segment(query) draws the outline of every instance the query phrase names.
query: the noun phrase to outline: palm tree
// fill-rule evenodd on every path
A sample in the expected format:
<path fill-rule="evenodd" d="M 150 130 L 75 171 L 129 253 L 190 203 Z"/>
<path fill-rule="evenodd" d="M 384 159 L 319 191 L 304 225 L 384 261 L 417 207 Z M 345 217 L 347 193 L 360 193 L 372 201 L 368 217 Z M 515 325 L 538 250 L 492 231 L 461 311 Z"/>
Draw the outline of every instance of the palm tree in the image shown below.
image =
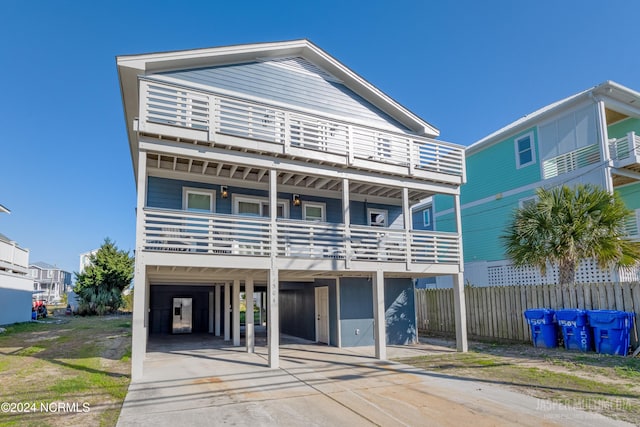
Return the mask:
<path fill-rule="evenodd" d="M 537 189 L 537 200 L 516 211 L 505 235 L 501 236 L 508 256 L 517 267 L 529 266 L 538 267 L 544 276 L 548 263 L 559 267 L 559 283 L 565 285 L 574 283 L 576 270 L 581 260 L 586 259 L 596 260 L 601 268 L 612 266 L 632 266 L 640 259 L 640 244 L 626 239 L 623 229 L 624 221 L 632 212 L 627 209 L 617 193 L 611 194 L 599 187 L 588 185 L 577 185 L 574 189 L 565 185 L 549 190 Z"/>

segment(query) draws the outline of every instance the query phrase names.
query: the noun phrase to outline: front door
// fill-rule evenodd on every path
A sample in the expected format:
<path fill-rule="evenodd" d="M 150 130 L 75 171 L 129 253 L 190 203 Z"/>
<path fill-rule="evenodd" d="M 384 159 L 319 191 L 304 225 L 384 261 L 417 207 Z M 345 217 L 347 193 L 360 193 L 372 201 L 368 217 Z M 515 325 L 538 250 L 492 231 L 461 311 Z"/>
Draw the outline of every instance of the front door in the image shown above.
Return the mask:
<path fill-rule="evenodd" d="M 328 291 L 328 287 L 315 287 L 315 305 L 316 327 L 316 342 L 329 343 L 329 314 Z"/>

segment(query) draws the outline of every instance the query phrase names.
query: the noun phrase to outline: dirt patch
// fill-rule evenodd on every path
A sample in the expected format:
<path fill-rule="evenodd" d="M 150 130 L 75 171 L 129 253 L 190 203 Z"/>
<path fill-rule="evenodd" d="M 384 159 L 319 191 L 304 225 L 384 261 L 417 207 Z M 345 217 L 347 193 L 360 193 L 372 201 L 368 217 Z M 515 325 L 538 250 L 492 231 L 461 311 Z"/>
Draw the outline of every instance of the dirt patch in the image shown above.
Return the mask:
<path fill-rule="evenodd" d="M 501 385 L 521 393 L 548 400 L 553 404 L 561 404 L 573 408 L 597 412 L 607 416 L 640 425 L 640 359 L 625 357 L 567 351 L 563 349 L 543 349 L 521 344 L 499 344 L 471 343 L 469 353 L 445 353 L 402 359 L 402 362 L 427 370 L 454 377 L 473 379 L 488 383 Z"/>
<path fill-rule="evenodd" d="M 0 425 L 36 425 L 59 426 L 84 425 L 115 425 L 129 384 L 130 367 L 129 358 L 131 342 L 130 333 L 130 319 L 118 316 L 113 319 L 94 317 L 67 317 L 60 319 L 51 318 L 44 322 L 33 322 L 9 326 L 6 333 L 0 335 L 0 354 L 4 355 L 0 364 L 0 402 L 14 403 L 14 410 L 0 413 Z"/>

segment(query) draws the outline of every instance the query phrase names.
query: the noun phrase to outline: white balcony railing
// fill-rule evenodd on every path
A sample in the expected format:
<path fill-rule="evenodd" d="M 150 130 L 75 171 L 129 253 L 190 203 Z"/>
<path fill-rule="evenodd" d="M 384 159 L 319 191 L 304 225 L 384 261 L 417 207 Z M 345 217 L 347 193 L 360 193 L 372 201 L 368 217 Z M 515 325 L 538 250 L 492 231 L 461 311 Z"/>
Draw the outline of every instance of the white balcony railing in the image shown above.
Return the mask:
<path fill-rule="evenodd" d="M 394 262 L 406 262 L 409 256 L 411 263 L 435 263 L 458 264 L 460 259 L 458 234 L 426 231 L 407 230 L 359 226 L 353 226 L 348 229 L 342 224 L 336 224 L 278 219 L 277 224 L 277 245 L 275 252 L 277 257 L 305 258 L 346 259 L 353 261 Z M 165 252 L 174 252 L 261 257 L 270 256 L 272 251 L 270 244 L 270 223 L 268 219 L 262 218 L 217 214 L 202 214 L 180 211 L 145 208 L 144 213 L 143 249 L 148 251 Z"/>
<path fill-rule="evenodd" d="M 630 132 L 624 137 L 616 139 L 609 144 L 611 158 L 621 166 L 638 163 L 640 158 L 640 136 L 636 135 L 635 132 Z"/>
<path fill-rule="evenodd" d="M 29 259 L 29 251 L 20 247 L 14 242 L 8 242 L 0 239 L 0 265 L 7 267 L 14 267 L 20 270 L 24 270 L 28 269 Z"/>
<path fill-rule="evenodd" d="M 172 136 L 216 141 L 216 135 L 228 135 L 275 144 L 278 148 L 277 152 L 316 159 L 318 152 L 341 156 L 347 166 L 370 161 L 408 168 L 407 173 L 413 175 L 417 169 L 464 178 L 464 148 L 457 145 L 422 137 L 359 125 L 222 95 L 203 92 L 150 80 L 141 80 L 141 108 L 138 127 L 141 131 L 168 133 Z"/>
<path fill-rule="evenodd" d="M 543 161 L 543 178 L 547 179 L 562 175 L 570 172 L 599 162 L 600 160 L 600 151 L 597 144 L 592 144 L 560 155 Z"/>

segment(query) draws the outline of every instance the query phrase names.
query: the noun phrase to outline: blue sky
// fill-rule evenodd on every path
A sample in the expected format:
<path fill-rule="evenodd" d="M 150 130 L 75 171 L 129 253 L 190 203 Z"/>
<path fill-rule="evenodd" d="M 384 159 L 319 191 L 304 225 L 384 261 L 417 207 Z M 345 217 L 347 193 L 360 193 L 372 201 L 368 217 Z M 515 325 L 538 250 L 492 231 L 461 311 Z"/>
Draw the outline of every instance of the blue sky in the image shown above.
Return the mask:
<path fill-rule="evenodd" d="M 105 237 L 115 240 L 120 248 L 133 251 L 135 244 L 135 188 L 115 64 L 116 55 L 304 38 L 310 40 L 441 131 L 441 139 L 467 145 L 522 116 L 559 99 L 610 79 L 640 91 L 640 2 L 632 0 L 446 1 L 409 0 L 379 1 L 214 1 L 59 1 L 0 0 L 0 82 L 0 203 L 13 212 L 0 216 L 0 231 L 31 251 L 30 262 L 43 261 L 77 272 L 80 253 L 99 247 Z"/>

